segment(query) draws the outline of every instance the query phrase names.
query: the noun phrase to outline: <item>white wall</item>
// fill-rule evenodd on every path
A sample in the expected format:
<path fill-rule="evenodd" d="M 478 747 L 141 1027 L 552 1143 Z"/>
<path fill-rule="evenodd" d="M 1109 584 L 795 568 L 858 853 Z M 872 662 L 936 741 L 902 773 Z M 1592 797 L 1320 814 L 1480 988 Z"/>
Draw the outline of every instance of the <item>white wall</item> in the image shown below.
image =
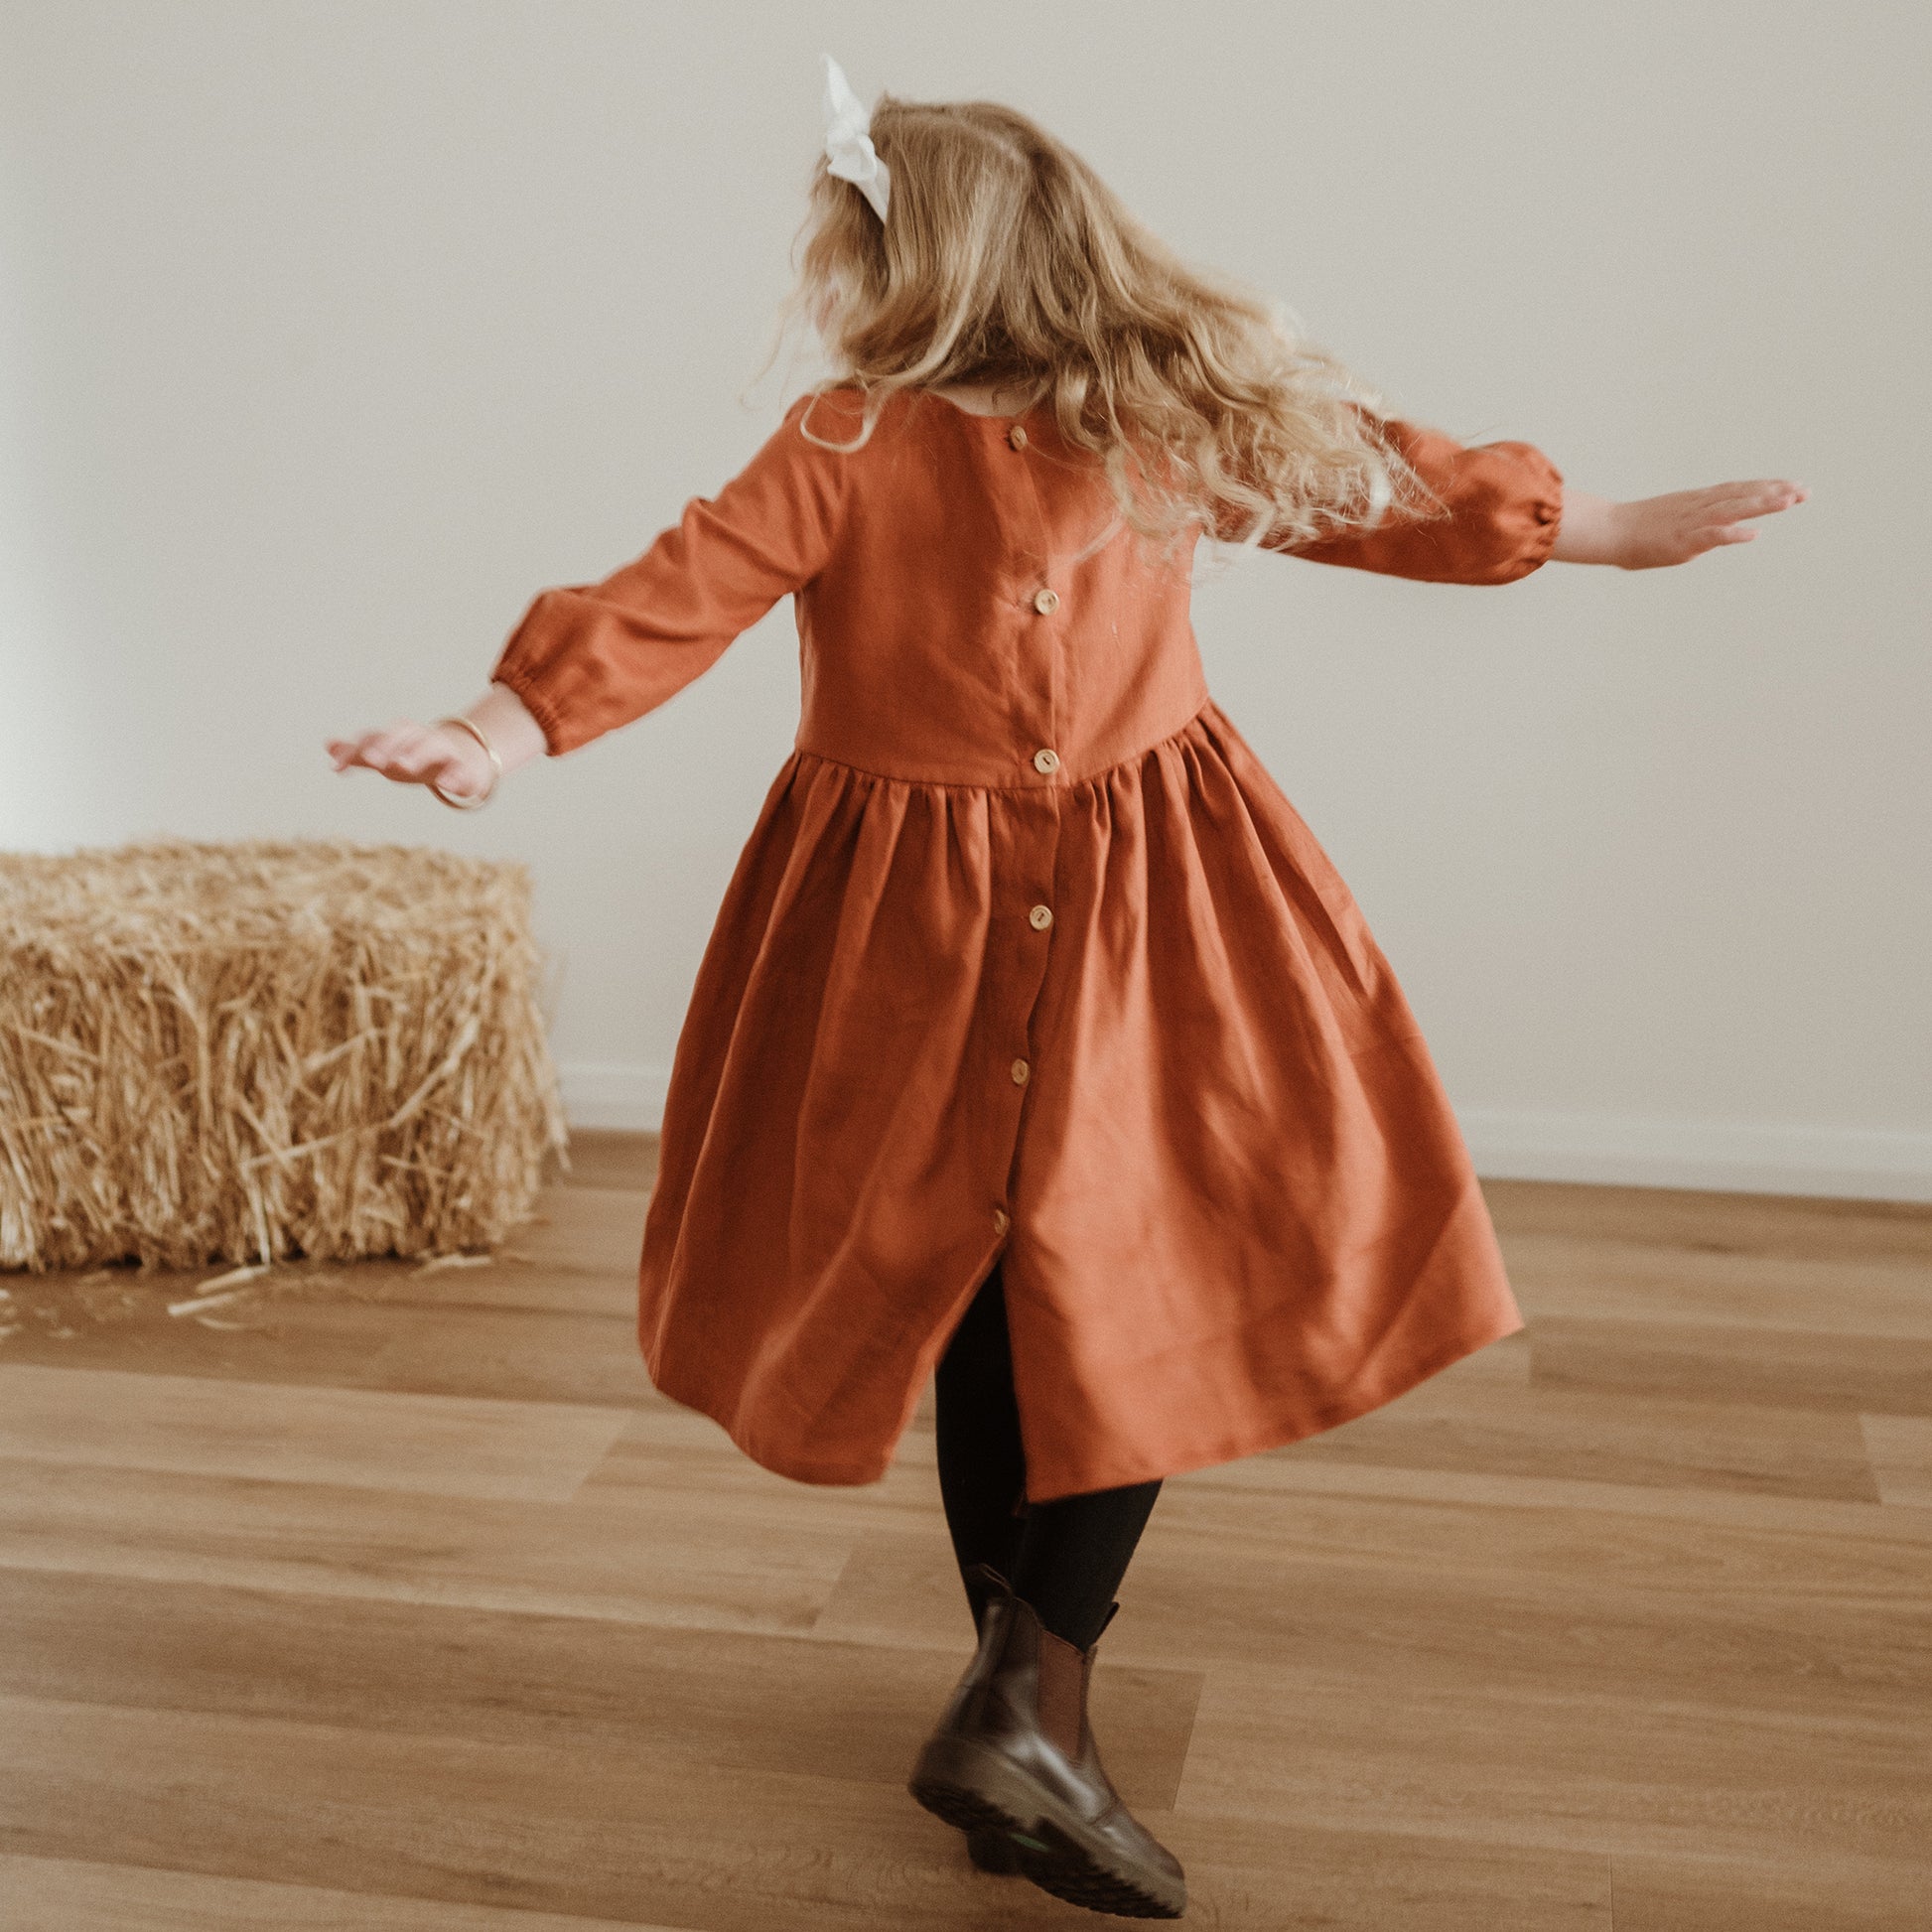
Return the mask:
<path fill-rule="evenodd" d="M 736 402 L 763 346 L 818 131 L 818 51 L 836 52 L 862 94 L 1006 97 L 1066 135 L 1181 250 L 1274 290 L 1402 410 L 1465 437 L 1536 440 L 1581 487 L 1627 495 L 1757 474 L 1798 477 L 1814 495 L 1750 545 L 1655 574 L 1554 567 L 1500 591 L 1419 586 L 1267 557 L 1203 585 L 1198 614 L 1213 688 L 1343 868 L 1412 997 L 1485 1173 L 1932 1196 L 1926 866 L 1926 167 L 1921 102 L 1932 17 L 1911 5 L 1230 4 L 639 4 L 601 0 L 253 0 L 252 4 L 6 0 L 0 19 L 0 844 L 52 850 L 142 835 L 334 834 L 525 857 L 536 870 L 541 935 L 565 965 L 554 1037 L 581 1120 L 649 1120 L 711 914 L 796 720 L 795 649 L 783 608 L 659 715 L 520 777 L 475 819 L 325 761 L 323 736 L 465 704 L 536 588 L 604 575 L 732 472 L 776 419 L 782 382 Z"/>

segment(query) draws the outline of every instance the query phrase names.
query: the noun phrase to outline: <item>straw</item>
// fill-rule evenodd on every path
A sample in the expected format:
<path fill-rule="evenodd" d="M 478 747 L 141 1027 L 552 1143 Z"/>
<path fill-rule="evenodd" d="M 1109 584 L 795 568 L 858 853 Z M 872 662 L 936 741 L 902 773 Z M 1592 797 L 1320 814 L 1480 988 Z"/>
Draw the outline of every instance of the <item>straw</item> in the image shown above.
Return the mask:
<path fill-rule="evenodd" d="M 64 855 L 0 854 L 0 1267 L 44 1272 L 135 1258 L 148 1268 L 449 1253 L 493 1248 L 533 1205 L 547 1150 L 563 1151 L 565 1125 L 538 999 L 542 959 L 530 932 L 530 883 L 525 866 L 423 848 L 262 840 L 223 844 L 163 840 Z"/>

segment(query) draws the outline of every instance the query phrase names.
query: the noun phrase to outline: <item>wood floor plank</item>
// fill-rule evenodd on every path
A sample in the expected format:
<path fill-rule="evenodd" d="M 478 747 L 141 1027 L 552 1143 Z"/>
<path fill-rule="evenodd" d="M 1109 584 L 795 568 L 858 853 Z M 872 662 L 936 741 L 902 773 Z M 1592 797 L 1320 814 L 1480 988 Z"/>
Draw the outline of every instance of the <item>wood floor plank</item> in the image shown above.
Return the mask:
<path fill-rule="evenodd" d="M 1242 1461 L 1268 1471 L 1307 1461 L 1350 1462 L 1634 1485 L 1710 1488 L 1857 1501 L 1875 1500 L 1876 1491 L 1863 1437 L 1853 1413 L 1657 1398 L 1559 1385 L 1512 1388 L 1438 1377 L 1368 1415 L 1282 1449 Z"/>
<path fill-rule="evenodd" d="M 726 1509 L 742 1498 L 756 1511 L 801 1512 L 816 1522 L 860 1530 L 883 1520 L 914 1519 L 928 1530 L 936 1548 L 945 1544 L 933 1442 L 928 1432 L 909 1433 L 883 1480 L 855 1485 L 804 1484 L 764 1469 L 735 1448 L 721 1426 L 696 1412 L 659 1398 L 636 1411 L 586 1479 L 583 1493 L 617 1502 L 629 1493 L 644 1499 L 672 1491 L 711 1498 Z"/>
<path fill-rule="evenodd" d="M 629 1353 L 635 1358 L 636 1265 L 647 1195 L 636 1190 L 562 1186 L 541 1193 L 534 1216 L 493 1256 L 430 1261 L 378 1258 L 352 1263 L 288 1262 L 248 1285 L 240 1297 L 200 1316 L 170 1316 L 168 1304 L 187 1300 L 226 1269 L 93 1271 L 87 1276 L 17 1278 L 16 1304 L 56 1299 L 65 1281 L 94 1281 L 84 1299 L 108 1303 L 108 1316 L 22 1323 L 4 1338 L 4 1360 L 56 1366 L 121 1368 L 248 1379 L 355 1385 L 390 1342 L 412 1337 L 430 1346 L 399 1350 L 387 1369 L 434 1349 L 446 1327 L 432 1318 L 397 1316 L 397 1309 L 498 1309 L 546 1315 L 600 1317 L 630 1326 Z M 595 1320 L 556 1332 L 583 1340 L 585 1355 L 615 1361 L 622 1387 L 642 1381 L 641 1365 L 623 1360 L 624 1338 Z M 552 1345 L 525 1345 L 524 1353 L 550 1359 L 560 1352 Z M 483 1320 L 476 1334 L 488 1347 L 491 1324 Z M 495 1330 L 517 1335 L 513 1324 L 498 1323 Z M 573 1369 L 579 1383 L 587 1370 L 582 1360 Z"/>
<path fill-rule="evenodd" d="M 1719 1527 L 1756 1528 L 1818 1539 L 1876 1537 L 1886 1543 L 1932 1541 L 1932 1518 L 1866 1501 L 1840 1501 L 1715 1486 L 1621 1483 L 1510 1473 L 1504 1474 L 1282 1455 L 1254 1457 L 1170 1479 L 1173 1486 L 1255 1489 L 1313 1495 L 1376 1497 L 1461 1504 L 1488 1511 L 1562 1510 L 1579 1519 L 1600 1514 L 1660 1517 Z"/>
<path fill-rule="evenodd" d="M 852 1932 L 878 1926 L 920 1932 L 1070 1926 L 1076 1911 L 1020 1882 L 972 1872 L 959 1838 L 898 1793 L 837 1778 L 722 1771 L 639 1751 L 594 1751 L 350 1730 L 324 1725 L 4 1699 L 0 1711 L 16 1773 L 0 1792 L 9 1842 L 34 1857 L 72 1858 L 79 1820 L 94 1820 L 94 1858 L 361 1892 L 734 1932 Z M 1280 1932 L 1284 1925 L 1404 1926 L 1406 1932 L 1610 1932 L 1601 1860 L 1357 1833 L 1333 1834 L 1148 1812 L 1147 1821 L 1191 1868 L 1190 1919 L 1234 1932 Z"/>
<path fill-rule="evenodd" d="M 387 1897 L 380 1894 L 67 1859 L 36 1858 L 0 1853 L 0 1899 L 6 1903 L 8 1932 L 260 1932 L 271 1926 L 278 1932 L 689 1932 L 689 1928 L 644 1925 L 634 1920 L 595 1919 L 434 1899 Z"/>
<path fill-rule="evenodd" d="M 500 1395 L 541 1402 L 579 1402 L 597 1406 L 638 1404 L 656 1399 L 637 1345 L 634 1308 L 621 1316 L 467 1307 L 384 1309 L 385 1341 L 368 1364 L 363 1386 L 421 1393 Z"/>
<path fill-rule="evenodd" d="M 1817 1854 L 1800 1859 L 1785 1859 L 1769 1869 L 1752 1860 L 1626 1854 L 1611 1859 L 1615 1932 L 1920 1932 L 1931 1917 L 1926 1901 L 1932 1890 L 1932 1864 L 1923 1854 L 1903 1862 L 1863 1860 Z"/>
<path fill-rule="evenodd" d="M 1648 1697 L 1636 1708 L 1613 1679 L 1601 1690 L 1528 1695 L 1491 1686 L 1454 1689 L 1391 1680 L 1385 1696 L 1363 1697 L 1359 1682 L 1284 1663 L 1215 1666 L 1203 1692 L 1177 1809 L 1342 1828 L 1365 1826 L 1558 1849 L 1689 1858 L 1725 1855 L 1772 1871 L 1814 1858 L 1848 1857 L 1906 1868 L 1920 1863 L 1932 1837 L 1932 1748 L 1922 1717 L 1801 1718 L 1726 1705 Z"/>
<path fill-rule="evenodd" d="M 489 1267 L 421 1274 L 417 1264 L 372 1261 L 302 1278 L 302 1285 L 207 1311 L 224 1325 L 210 1329 L 194 1316 L 170 1317 L 166 1303 L 190 1298 L 208 1271 L 150 1280 L 145 1309 L 105 1323 L 57 1329 L 41 1324 L 20 1327 L 6 1340 L 0 1364 L 171 1374 L 205 1379 L 518 1398 L 621 1405 L 654 1398 L 636 1342 L 634 1280 L 502 1261 Z"/>
<path fill-rule="evenodd" d="M 1589 1861 L 1526 1854 L 1518 1847 L 1449 1846 L 1376 1836 L 1272 1829 L 1247 1844 L 1230 1825 L 1192 1822 L 1190 1869 L 1198 1919 L 1205 1908 L 1225 1932 L 1276 1932 L 1291 1925 L 1379 1932 L 1398 1923 L 1407 1932 L 1609 1932 L 1608 1884 Z M 0 1855 L 0 1893 L 21 1916 L 7 1920 L 9 1932 L 257 1932 L 270 1925 L 292 1932 L 691 1932 L 682 1928 L 229 1878 L 207 1874 Z M 954 1925 L 975 1931 L 1014 1923 L 1014 1907 L 1043 1913 L 1045 1902 L 962 1871 Z M 1071 1913 L 1024 1922 L 1069 1925 Z M 854 1918 L 855 1932 L 879 1921 Z"/>
<path fill-rule="evenodd" d="M 226 1356 L 274 1366 L 233 1371 L 256 1378 L 313 1382 L 331 1377 L 348 1383 L 389 1332 L 386 1315 L 356 1315 L 366 1309 L 472 1307 L 599 1315 L 634 1324 L 637 1299 L 635 1267 L 588 1269 L 533 1260 L 511 1246 L 490 1257 L 462 1257 L 461 1262 L 382 1259 L 337 1264 L 287 1263 L 248 1284 L 238 1299 L 208 1311 L 218 1330 L 191 1316 L 171 1317 L 167 1305 L 189 1300 L 225 1270 L 111 1270 L 127 1301 L 106 1320 L 18 1328 L 5 1344 L 4 1358 L 64 1366 L 100 1366 L 210 1374 L 230 1373 Z M 16 1291 L 15 1300 L 54 1287 L 62 1278 L 50 1277 Z"/>
<path fill-rule="evenodd" d="M 1555 1852 L 1529 1847 L 1407 1835 L 1391 1830 L 1333 1831 L 1296 1822 L 1260 1821 L 1190 1812 L 1161 1820 L 1161 1834 L 1185 1861 L 1190 1896 L 1184 1923 L 1233 1932 L 1613 1932 L 1609 1862 L 1597 1855 Z M 1057 1922 L 1065 1932 L 1109 1925 L 1110 1920 L 1069 1914 Z M 977 1921 L 986 1932 L 1003 1921 Z"/>
<path fill-rule="evenodd" d="M 1157 1507 L 1158 1549 L 1179 1563 L 1192 1551 L 1225 1550 L 1228 1563 L 1374 1565 L 1404 1576 L 1547 1583 L 1587 1597 L 1617 1591 L 1645 1591 L 1661 1599 L 1697 1598 L 1725 1604 L 1752 1595 L 1783 1605 L 1816 1602 L 1848 1609 L 1916 1609 L 1932 1604 L 1932 1540 L 1895 1525 L 1891 1512 L 1870 1506 L 1834 1536 L 1819 1535 L 1815 1518 L 1800 1517 L 1801 1527 L 1708 1514 L 1603 1512 L 1582 1524 L 1569 1506 L 1497 1506 L 1416 1496 L 1246 1492 L 1182 1478 L 1167 1484 Z"/>
<path fill-rule="evenodd" d="M 627 1427 L 630 1414 L 620 1408 L 327 1387 L 295 1387 L 154 1374 L 0 1363 L 0 1457 L 130 1470 L 167 1470 L 267 1481 L 402 1488 L 429 1495 L 562 1500 L 572 1494 Z"/>
<path fill-rule="evenodd" d="M 654 1182 L 659 1160 L 660 1142 L 659 1134 L 578 1128 L 572 1130 L 568 1151 L 569 1169 L 552 1159 L 544 1176 L 549 1183 L 586 1187 L 609 1187 L 647 1191 Z"/>
<path fill-rule="evenodd" d="M 642 1190 L 570 1185 L 550 1186 L 539 1193 L 531 1220 L 517 1229 L 505 1247 L 529 1263 L 545 1268 L 605 1272 L 627 1282 L 634 1297 L 648 1193 Z"/>
<path fill-rule="evenodd" d="M 1462 1392 L 1487 1391 L 1502 1387 L 1528 1388 L 1531 1374 L 1530 1346 L 1527 1332 L 1520 1330 L 1486 1345 L 1440 1371 L 1422 1387 Z"/>
<path fill-rule="evenodd" d="M 634 1327 L 637 1305 L 635 1268 L 590 1270 L 533 1261 L 516 1252 L 504 1251 L 485 1266 L 423 1275 L 412 1269 L 384 1300 L 403 1305 L 520 1309 L 543 1312 L 590 1314 L 615 1319 Z"/>
<path fill-rule="evenodd" d="M 1064 1923 L 1065 1909 L 1042 1894 L 971 1873 L 958 1836 L 927 1817 L 902 1794 L 840 1779 L 724 1772 L 640 1751 L 600 1752 L 352 1731 L 319 1725 L 8 1700 L 1 1709 L 19 1774 L 6 1790 L 10 1840 L 30 1852 L 72 1857 L 73 1820 L 90 1816 L 119 1860 L 336 1887 L 736 1932 L 892 1925 L 931 1932 L 977 1923 L 996 1888 L 1017 1926 Z"/>
<path fill-rule="evenodd" d="M 1878 1493 L 1885 1504 L 1932 1509 L 1932 1418 L 1916 1416 L 1868 1415 L 1862 1418 L 1863 1434 L 1868 1449 Z"/>
<path fill-rule="evenodd" d="M 955 1654 L 887 1645 L 843 1645 L 756 1633 L 664 1628 L 447 1604 L 319 1597 L 199 1585 L 16 1571 L 0 1573 L 0 1691 L 19 1696 L 147 1710 L 175 1710 L 575 1749 L 660 1752 L 688 1763 L 814 1776 L 835 1765 L 839 1776 L 897 1788 L 973 1649 L 965 1615 Z M 1200 1691 L 1200 1672 L 1109 1665 L 1095 1673 L 1094 1709 L 1109 1737 L 1109 1769 L 1132 1804 L 1173 1808 Z"/>
<path fill-rule="evenodd" d="M 1932 1415 L 1932 1342 L 1836 1333 L 1545 1314 L 1531 1328 L 1532 1386 L 1578 1388 L 1658 1398 L 1857 1412 Z"/>
<path fill-rule="evenodd" d="M 1932 1257 L 1860 1255 L 1838 1258 L 1703 1251 L 1635 1242 L 1614 1242 L 1569 1230 L 1515 1235 L 1506 1245 L 1509 1279 L 1530 1321 L 1551 1314 L 1587 1315 L 1613 1319 L 1932 1340 Z"/>
<path fill-rule="evenodd" d="M 4 1362 L 101 1370 L 136 1369 L 205 1378 L 598 1406 L 628 1406 L 656 1399 L 637 1347 L 633 1294 L 601 1314 L 567 1307 L 531 1308 L 520 1297 L 498 1307 L 478 1302 L 469 1283 L 431 1277 L 440 1286 L 408 1299 L 284 1302 L 236 1314 L 259 1329 L 225 1332 L 217 1346 L 175 1323 L 171 1333 L 150 1322 L 146 1334 L 125 1323 L 64 1341 L 35 1335 L 8 1345 Z"/>
<path fill-rule="evenodd" d="M 643 1748 L 601 1750 L 402 1734 L 266 1719 L 133 1711 L 8 1697 L 0 1705 L 12 1764 L 0 1797 L 8 1845 L 37 1856 L 79 1856 L 259 1879 L 699 1928 L 697 1932 L 828 1932 L 868 1922 L 950 1932 L 971 1879 L 958 1839 L 901 1795 L 832 1776 L 781 1776 L 684 1763 Z M 1014 1915 L 1020 1925 L 1051 1923 L 1061 1913 L 1039 1893 Z"/>
<path fill-rule="evenodd" d="M 141 1287 L 142 1308 L 134 1313 L 99 1323 L 22 1323 L 0 1343 L 0 1365 L 173 1374 L 207 1380 L 236 1380 L 327 1387 L 353 1387 L 386 1337 L 380 1318 L 357 1323 L 334 1315 L 306 1328 L 300 1311 L 283 1303 L 270 1313 L 216 1307 L 207 1312 L 222 1324 L 218 1329 L 193 1316 L 170 1317 L 166 1303 L 193 1298 L 199 1283 L 213 1278 L 216 1271 L 202 1270 L 177 1275 L 158 1273 Z M 17 1300 L 36 1291 L 23 1288 Z"/>
<path fill-rule="evenodd" d="M 1694 1253 L 1739 1253 L 1832 1261 L 1860 1257 L 1932 1260 L 1932 1204 L 1592 1183 L 1570 1183 L 1483 1178 L 1481 1191 L 1506 1249 L 1518 1234 L 1552 1232 L 1613 1242 L 1632 1241 Z"/>
<path fill-rule="evenodd" d="M 1403 1564 L 1384 1555 L 1328 1557 L 1281 1518 L 1257 1513 L 1230 1539 L 1192 1533 L 1159 1508 L 1120 1593 L 1123 1610 L 1107 1634 L 1109 1660 L 1204 1669 L 1269 1660 L 1373 1687 L 1375 1696 L 1457 1690 L 1553 1695 L 1580 1681 L 1614 1684 L 1635 1704 L 1685 1701 L 1798 1717 L 1885 1718 L 1907 1710 L 1932 1725 L 1932 1618 L 1921 1595 L 1864 1600 L 1856 1585 L 1844 1592 L 1770 1589 L 1757 1569 L 1730 1588 L 1618 1587 L 1597 1575 L 1615 1562 L 1591 1521 L 1567 1567 L 1553 1544 L 1544 1544 L 1542 1565 L 1444 1566 L 1428 1551 Z M 813 1633 L 829 1640 L 950 1643 L 955 1584 L 924 1541 L 883 1529 L 861 1536 Z"/>
<path fill-rule="evenodd" d="M 22 1460 L 0 1464 L 0 1567 L 209 1584 L 289 1592 L 526 1610 L 643 1624 L 798 1632 L 812 1627 L 850 1553 L 840 1518 L 743 1501 L 724 1530 L 715 1504 L 701 1493 L 603 1497 L 586 1491 L 565 1505 Z"/>

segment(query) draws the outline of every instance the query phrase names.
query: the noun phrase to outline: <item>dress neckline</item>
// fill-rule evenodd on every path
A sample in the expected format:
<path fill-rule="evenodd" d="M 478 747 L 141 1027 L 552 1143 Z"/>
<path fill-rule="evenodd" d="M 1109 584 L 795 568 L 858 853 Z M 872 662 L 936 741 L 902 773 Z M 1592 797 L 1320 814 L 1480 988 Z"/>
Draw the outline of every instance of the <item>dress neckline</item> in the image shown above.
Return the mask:
<path fill-rule="evenodd" d="M 922 387 L 916 392 L 940 403 L 957 415 L 975 421 L 997 425 L 1004 429 L 1035 416 L 1044 405 L 1044 398 L 1037 399 L 1020 411 L 998 414 L 968 408 L 934 388 Z"/>

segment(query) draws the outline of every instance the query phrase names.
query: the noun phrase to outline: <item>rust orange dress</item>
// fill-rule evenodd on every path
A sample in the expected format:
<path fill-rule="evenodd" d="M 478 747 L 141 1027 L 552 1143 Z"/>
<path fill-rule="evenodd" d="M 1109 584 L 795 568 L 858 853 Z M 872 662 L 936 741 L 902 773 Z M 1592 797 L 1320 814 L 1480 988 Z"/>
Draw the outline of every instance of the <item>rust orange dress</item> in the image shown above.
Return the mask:
<path fill-rule="evenodd" d="M 974 415 L 929 392 L 900 393 L 856 454 L 821 449 L 800 431 L 848 442 L 858 423 L 851 392 L 800 400 L 743 472 L 605 582 L 539 594 L 490 672 L 523 699 L 559 756 L 665 703 L 786 593 L 793 595 L 802 662 L 801 723 L 729 885 L 676 1049 L 640 1262 L 639 1346 L 658 1389 L 717 1420 L 759 1464 L 804 1482 L 856 1484 L 880 1478 L 952 1328 L 997 1257 L 1002 1264 L 1031 1499 L 1140 1482 L 1286 1444 L 1360 1415 L 1522 1324 L 1463 1141 L 1411 1010 L 1349 892 L 1306 824 L 1209 695 L 1189 617 L 1188 555 L 1164 563 L 1126 531 L 1101 544 L 1113 499 L 1040 408 L 1014 419 Z M 1473 446 L 1390 421 L 1402 450 L 1453 512 L 1301 546 L 1303 557 L 1439 582 L 1500 585 L 1549 557 L 1563 503 L 1559 472 L 1527 443 Z"/>

